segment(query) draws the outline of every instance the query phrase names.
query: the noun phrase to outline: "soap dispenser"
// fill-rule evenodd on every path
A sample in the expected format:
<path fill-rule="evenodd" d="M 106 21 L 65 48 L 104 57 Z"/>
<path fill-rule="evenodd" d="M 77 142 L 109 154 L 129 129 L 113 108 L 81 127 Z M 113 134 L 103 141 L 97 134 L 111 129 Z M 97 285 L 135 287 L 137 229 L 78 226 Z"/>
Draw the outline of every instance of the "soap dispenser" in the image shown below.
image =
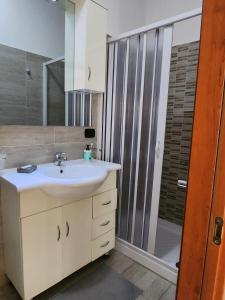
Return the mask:
<path fill-rule="evenodd" d="M 84 151 L 84 160 L 88 160 L 87 161 L 92 159 L 92 150 L 90 149 L 90 145 L 87 145 L 85 150 Z"/>

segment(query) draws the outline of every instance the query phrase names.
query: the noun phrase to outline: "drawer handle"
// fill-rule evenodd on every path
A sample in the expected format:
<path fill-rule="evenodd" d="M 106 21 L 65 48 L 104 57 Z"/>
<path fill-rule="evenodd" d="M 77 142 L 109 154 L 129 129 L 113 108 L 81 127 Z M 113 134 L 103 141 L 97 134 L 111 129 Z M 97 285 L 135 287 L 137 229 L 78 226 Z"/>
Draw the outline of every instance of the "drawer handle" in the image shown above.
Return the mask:
<path fill-rule="evenodd" d="M 58 236 L 57 241 L 59 241 L 61 237 L 61 233 L 60 228 L 61 227 L 57 226 L 58 232 Z"/>
<path fill-rule="evenodd" d="M 70 223 L 66 222 L 67 232 L 66 233 L 66 237 L 68 237 L 70 232 L 70 229 L 69 224 Z"/>
<path fill-rule="evenodd" d="M 107 247 L 110 243 L 108 240 L 105 244 L 101 245 L 101 248 L 103 248 Z"/>
<path fill-rule="evenodd" d="M 112 201 L 107 201 L 109 202 L 102 203 L 102 206 L 106 206 L 112 203 Z"/>
<path fill-rule="evenodd" d="M 110 224 L 110 220 L 109 220 L 104 223 L 100 225 L 100 226 L 104 227 Z"/>

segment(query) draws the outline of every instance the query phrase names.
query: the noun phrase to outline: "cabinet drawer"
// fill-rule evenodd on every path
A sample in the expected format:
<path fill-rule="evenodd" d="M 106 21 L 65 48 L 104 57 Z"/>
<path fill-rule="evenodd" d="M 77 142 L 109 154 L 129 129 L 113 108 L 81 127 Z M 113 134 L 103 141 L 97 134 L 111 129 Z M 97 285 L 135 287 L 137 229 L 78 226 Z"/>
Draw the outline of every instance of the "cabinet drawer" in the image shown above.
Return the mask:
<path fill-rule="evenodd" d="M 97 239 L 92 241 L 92 260 L 95 260 L 109 251 L 115 247 L 115 231 L 114 229 L 110 231 Z"/>
<path fill-rule="evenodd" d="M 102 216 L 93 220 L 92 223 L 92 239 L 95 239 L 111 230 L 115 228 L 115 211 L 112 212 L 112 213 Z"/>
<path fill-rule="evenodd" d="M 98 218 L 96 217 L 102 216 L 111 212 L 115 211 L 117 207 L 117 191 L 116 189 L 94 196 L 93 199 L 93 218 Z"/>

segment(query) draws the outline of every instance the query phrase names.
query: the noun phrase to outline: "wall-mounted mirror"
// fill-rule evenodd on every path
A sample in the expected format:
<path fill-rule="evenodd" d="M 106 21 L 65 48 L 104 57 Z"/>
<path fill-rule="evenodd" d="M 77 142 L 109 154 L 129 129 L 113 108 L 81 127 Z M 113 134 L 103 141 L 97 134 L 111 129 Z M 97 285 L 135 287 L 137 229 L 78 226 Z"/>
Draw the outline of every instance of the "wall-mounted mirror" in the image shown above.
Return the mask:
<path fill-rule="evenodd" d="M 72 95 L 64 92 L 65 88 L 65 64 L 64 60 L 65 52 L 65 1 L 59 1 L 43 0 L 35 1 L 33 0 L 11 1 L 4 0 L 0 2 L 0 125 L 35 125 L 40 126 L 44 125 L 57 126 L 91 126 L 92 114 L 92 105 L 90 105 L 91 95 L 87 100 L 87 95 L 82 96 Z"/>

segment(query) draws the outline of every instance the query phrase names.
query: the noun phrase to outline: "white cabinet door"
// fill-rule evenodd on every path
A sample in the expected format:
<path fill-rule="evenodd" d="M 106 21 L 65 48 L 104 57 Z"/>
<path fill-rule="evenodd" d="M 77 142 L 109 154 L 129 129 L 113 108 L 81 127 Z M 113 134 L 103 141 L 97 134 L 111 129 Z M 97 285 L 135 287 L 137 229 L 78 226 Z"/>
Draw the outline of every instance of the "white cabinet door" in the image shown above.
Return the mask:
<path fill-rule="evenodd" d="M 22 219 L 21 223 L 22 229 L 22 242 L 23 262 L 24 286 L 25 298 L 30 299 L 42 292 L 61 280 L 62 276 L 61 277 L 62 241 L 61 214 L 61 208 L 57 208 L 35 215 Z"/>
<path fill-rule="evenodd" d="M 62 207 L 63 237 L 62 260 L 62 269 L 63 277 L 66 277 L 90 262 L 91 262 L 91 237 L 92 215 L 92 198 L 78 201 L 69 205 Z"/>
<path fill-rule="evenodd" d="M 89 90 L 99 92 L 104 92 L 105 90 L 106 51 L 106 46 L 107 10 L 92 0 L 80 0 L 76 2 L 75 9 L 71 3 L 66 6 L 65 23 L 66 28 L 65 45 L 65 91 L 76 90 Z"/>
<path fill-rule="evenodd" d="M 86 84 L 89 90 L 101 92 L 105 92 L 105 81 L 106 59 L 106 26 L 107 28 L 106 20 L 107 12 L 104 8 L 92 1 L 88 1 L 87 26 L 87 43 L 86 56 L 87 54 L 86 61 L 87 65 L 86 66 Z"/>

